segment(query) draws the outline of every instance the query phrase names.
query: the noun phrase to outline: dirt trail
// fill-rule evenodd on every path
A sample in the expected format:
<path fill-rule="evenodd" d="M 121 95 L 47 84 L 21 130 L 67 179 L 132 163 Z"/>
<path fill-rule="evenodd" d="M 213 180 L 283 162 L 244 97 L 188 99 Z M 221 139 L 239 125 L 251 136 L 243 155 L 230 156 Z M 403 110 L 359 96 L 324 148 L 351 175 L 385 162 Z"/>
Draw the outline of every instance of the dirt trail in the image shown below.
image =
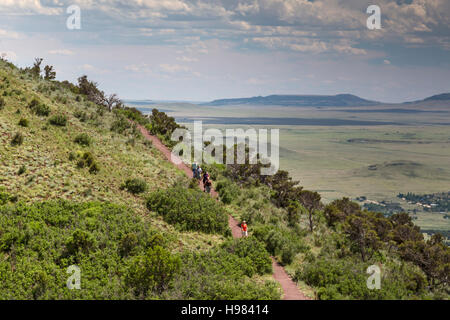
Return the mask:
<path fill-rule="evenodd" d="M 295 283 L 289 276 L 281 265 L 271 256 L 273 269 L 273 278 L 280 283 L 284 294 L 283 296 L 283 300 L 311 300 L 300 292 Z M 181 159 L 172 155 L 170 149 L 165 146 L 156 136 L 150 135 L 148 131 L 142 126 L 137 124 L 137 126 L 146 139 L 152 141 L 153 146 L 159 150 L 166 158 L 178 168 L 186 173 L 188 177 L 193 177 L 191 168 L 181 161 Z M 241 232 L 239 222 L 230 215 L 228 222 L 232 232 L 232 236 L 235 238 L 241 238 Z M 218 194 L 212 187 L 211 192 L 211 196 L 218 199 Z M 200 181 L 199 184 L 201 186 Z"/>

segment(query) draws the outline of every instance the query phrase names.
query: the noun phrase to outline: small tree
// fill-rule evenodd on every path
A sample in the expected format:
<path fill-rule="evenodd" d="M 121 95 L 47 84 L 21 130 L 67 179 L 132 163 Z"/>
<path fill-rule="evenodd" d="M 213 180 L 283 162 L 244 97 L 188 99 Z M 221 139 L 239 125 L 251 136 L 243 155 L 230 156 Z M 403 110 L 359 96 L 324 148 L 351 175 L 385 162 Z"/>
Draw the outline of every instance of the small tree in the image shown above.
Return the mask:
<path fill-rule="evenodd" d="M 56 73 L 53 68 L 53 66 L 46 65 L 44 69 L 45 73 L 44 79 L 47 80 L 54 80 L 56 77 Z"/>
<path fill-rule="evenodd" d="M 118 97 L 116 94 L 112 94 L 108 97 L 103 97 L 103 104 L 108 108 L 109 112 L 112 112 L 113 108 L 116 108 L 122 106 L 122 102 Z"/>
<path fill-rule="evenodd" d="M 33 66 L 30 71 L 31 71 L 31 74 L 35 77 L 40 77 L 41 70 L 41 66 L 43 59 L 41 58 L 35 58 L 35 62 L 34 62 Z"/>
<path fill-rule="evenodd" d="M 382 244 L 377 234 L 369 220 L 364 216 L 351 215 L 346 218 L 346 222 L 344 224 L 344 231 L 348 238 L 352 241 L 359 252 L 361 256 L 362 261 L 364 262 L 371 258 L 374 252 L 380 248 Z"/>
<path fill-rule="evenodd" d="M 300 193 L 300 201 L 307 210 L 308 211 L 308 215 L 309 227 L 311 232 L 313 231 L 314 223 L 314 215 L 316 211 L 322 208 L 321 197 L 319 193 L 310 191 L 308 190 L 302 190 Z"/>

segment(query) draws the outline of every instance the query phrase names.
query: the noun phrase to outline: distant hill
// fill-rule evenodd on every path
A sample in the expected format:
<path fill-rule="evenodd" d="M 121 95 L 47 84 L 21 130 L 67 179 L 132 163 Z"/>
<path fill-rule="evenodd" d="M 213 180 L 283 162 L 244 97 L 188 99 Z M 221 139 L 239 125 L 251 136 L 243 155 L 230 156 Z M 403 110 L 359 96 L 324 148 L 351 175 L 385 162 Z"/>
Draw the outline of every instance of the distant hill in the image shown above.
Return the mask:
<path fill-rule="evenodd" d="M 441 93 L 443 94 L 439 94 L 428 97 L 422 100 L 419 100 L 410 102 L 406 102 L 403 104 L 410 104 L 431 103 L 434 105 L 435 103 L 439 103 L 439 104 L 443 102 L 450 103 L 450 93 Z"/>
<path fill-rule="evenodd" d="M 285 106 L 303 107 L 310 106 L 318 107 L 321 106 L 371 106 L 381 104 L 378 102 L 367 100 L 351 94 L 341 94 L 337 95 L 272 95 L 264 97 L 261 96 L 248 98 L 228 99 L 215 100 L 204 105 L 216 106 L 237 105 L 262 105 Z"/>
<path fill-rule="evenodd" d="M 444 94 L 435 95 L 427 98 L 422 101 L 450 101 L 450 93 L 442 93 Z"/>

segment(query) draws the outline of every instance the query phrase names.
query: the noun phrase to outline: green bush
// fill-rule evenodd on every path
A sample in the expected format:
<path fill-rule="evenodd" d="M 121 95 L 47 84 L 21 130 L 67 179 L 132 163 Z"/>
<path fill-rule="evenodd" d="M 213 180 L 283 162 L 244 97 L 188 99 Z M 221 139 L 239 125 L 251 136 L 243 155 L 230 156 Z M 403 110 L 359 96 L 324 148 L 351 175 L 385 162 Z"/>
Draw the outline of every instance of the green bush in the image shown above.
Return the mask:
<path fill-rule="evenodd" d="M 151 224 L 128 208 L 106 203 L 77 203 L 61 201 L 27 204 L 23 203 L 2 205 L 10 201 L 11 195 L 3 195 L 0 189 L 0 250 L 7 253 L 4 259 L 0 259 L 0 272 L 1 278 L 0 295 L 3 299 L 16 300 L 29 300 L 38 299 L 53 300 L 57 299 L 68 300 L 113 300 L 117 299 L 126 300 L 139 298 L 132 294 L 135 288 L 124 282 L 124 276 L 127 272 L 127 265 L 137 256 L 145 255 L 147 251 L 147 238 L 156 233 Z M 67 269 L 70 265 L 76 265 L 82 270 L 82 290 L 67 290 L 66 283 L 68 276 Z M 118 246 L 126 234 L 134 234 L 138 240 L 126 258 L 121 257 Z M 14 255 L 14 269 L 11 268 L 11 260 L 7 257 Z"/>
<path fill-rule="evenodd" d="M 118 115 L 118 116 L 111 125 L 111 126 L 110 130 L 117 133 L 122 134 L 127 130 L 131 128 L 132 126 L 130 122 L 124 116 L 120 115 Z"/>
<path fill-rule="evenodd" d="M 248 238 L 235 239 L 231 241 L 226 242 L 223 247 L 226 251 L 234 254 L 241 258 L 248 258 L 250 266 L 254 267 L 255 273 L 262 275 L 272 273 L 272 262 L 266 249 L 264 244 L 255 238 L 253 237 L 246 237 Z M 254 274 L 249 274 L 250 277 Z"/>
<path fill-rule="evenodd" d="M 124 236 L 121 240 L 119 246 L 119 253 L 122 257 L 127 256 L 133 251 L 139 243 L 139 241 L 136 234 L 134 233 L 129 233 Z"/>
<path fill-rule="evenodd" d="M 50 113 L 50 108 L 46 105 L 42 103 L 38 100 L 37 99 L 33 99 L 29 104 L 28 106 L 36 115 L 41 116 L 48 116 Z"/>
<path fill-rule="evenodd" d="M 90 146 L 91 142 L 91 139 L 88 134 L 84 133 L 77 135 L 74 140 L 74 142 L 80 145 L 85 146 Z"/>
<path fill-rule="evenodd" d="M 23 164 L 19 169 L 17 174 L 20 175 L 24 174 L 26 172 L 26 168 Z"/>
<path fill-rule="evenodd" d="M 28 127 L 29 125 L 29 123 L 27 119 L 25 118 L 21 118 L 18 123 L 18 125 L 24 127 Z"/>
<path fill-rule="evenodd" d="M 123 185 L 122 183 L 121 189 L 125 189 L 129 192 L 136 195 L 137 194 L 143 193 L 147 191 L 148 189 L 147 183 L 143 180 L 138 178 L 134 178 L 132 179 L 127 179 Z"/>
<path fill-rule="evenodd" d="M 17 202 L 17 196 L 13 196 L 7 192 L 5 190 L 3 187 L 0 187 L 0 206 L 5 204 L 9 202 Z"/>
<path fill-rule="evenodd" d="M 148 249 L 145 255 L 138 256 L 133 259 L 129 266 L 125 277 L 125 281 L 127 285 L 134 288 L 137 295 L 142 295 L 145 297 L 150 290 L 160 294 L 169 287 L 175 275 L 179 272 L 181 265 L 181 261 L 179 257 L 173 255 L 167 250 L 159 246 L 154 246 L 156 247 Z"/>
<path fill-rule="evenodd" d="M 235 200 L 239 195 L 240 192 L 239 187 L 227 179 L 228 180 L 220 180 L 216 185 L 215 190 L 219 193 L 220 199 L 224 204 L 229 204 Z"/>
<path fill-rule="evenodd" d="M 166 190 L 162 190 L 152 193 L 148 198 L 146 204 L 148 209 L 162 215 L 164 220 L 169 223 L 174 225 L 179 229 L 185 231 L 199 231 L 207 233 L 214 233 L 225 234 L 229 232 L 228 225 L 228 217 L 222 206 L 209 196 L 197 189 L 186 189 L 180 186 L 176 186 Z"/>
<path fill-rule="evenodd" d="M 6 104 L 5 100 L 1 97 L 0 98 L 0 110 L 2 110 Z"/>
<path fill-rule="evenodd" d="M 292 230 L 287 228 L 281 228 L 269 225 L 267 225 L 254 227 L 253 236 L 264 243 L 269 253 L 273 255 L 280 255 L 283 264 L 290 264 L 297 253 L 306 253 L 310 250 L 309 246 L 305 244 L 301 236 L 297 234 Z"/>
<path fill-rule="evenodd" d="M 66 126 L 67 122 L 67 118 L 66 116 L 61 114 L 56 114 L 58 115 L 54 115 L 49 119 L 49 123 L 55 126 L 62 126 L 60 127 Z"/>
<path fill-rule="evenodd" d="M 89 173 L 93 174 L 97 174 L 100 170 L 100 166 L 95 162 L 94 163 L 93 162 L 89 168 Z"/>
<path fill-rule="evenodd" d="M 77 168 L 81 169 L 84 168 L 89 168 L 89 172 L 92 174 L 96 174 L 100 171 L 100 167 L 95 160 L 95 159 L 91 152 L 87 151 L 87 152 L 75 154 L 76 153 L 72 152 L 69 155 L 69 160 L 73 161 L 74 160 L 78 159 L 76 164 Z"/>
<path fill-rule="evenodd" d="M 92 236 L 92 235 L 85 231 L 81 230 L 76 230 L 68 240 L 67 239 L 66 246 L 67 250 L 69 254 L 75 254 L 81 251 L 85 253 L 86 253 L 92 248 L 94 244 L 94 240 Z"/>
<path fill-rule="evenodd" d="M 93 166 L 91 165 L 95 163 L 95 161 L 94 157 L 91 152 L 84 152 L 82 157 L 84 162 L 85 162 L 85 166 L 88 167 Z"/>
<path fill-rule="evenodd" d="M 73 115 L 78 119 L 81 121 L 79 122 L 86 122 L 88 120 L 88 116 L 86 112 L 80 110 L 76 110 L 78 111 L 75 111 Z"/>
<path fill-rule="evenodd" d="M 22 145 L 22 144 L 24 140 L 24 138 L 22 134 L 23 133 L 17 132 L 13 137 L 11 141 L 11 145 L 13 146 L 17 146 Z"/>
<path fill-rule="evenodd" d="M 280 294 L 279 285 L 273 280 L 264 282 L 256 281 L 249 276 L 254 275 L 258 269 L 265 270 L 264 266 L 267 261 L 260 264 L 258 259 L 251 255 L 246 255 L 236 249 L 248 249 L 247 244 L 241 245 L 230 242 L 223 247 L 213 248 L 206 252 L 184 252 L 181 257 L 183 266 L 181 271 L 174 280 L 173 284 L 173 288 L 164 294 L 162 298 L 169 299 L 221 300 L 275 300 L 280 299 Z M 267 260 L 261 255 L 262 261 Z M 253 249 L 260 249 L 256 245 Z M 268 255 L 265 257 L 270 260 Z"/>
<path fill-rule="evenodd" d="M 370 290 L 367 286 L 367 282 L 368 274 L 366 273 L 367 267 L 372 263 L 364 263 L 349 258 L 335 259 L 320 258 L 310 263 L 304 263 L 302 268 L 296 272 L 295 279 L 305 281 L 307 284 L 318 288 L 317 294 L 319 299 L 323 300 L 350 299 L 364 300 L 397 299 L 406 299 L 404 298 L 416 299 L 423 298 L 427 284 L 426 276 L 419 269 L 407 264 L 402 263 L 390 262 L 384 265 L 382 269 L 381 280 L 381 290 Z"/>

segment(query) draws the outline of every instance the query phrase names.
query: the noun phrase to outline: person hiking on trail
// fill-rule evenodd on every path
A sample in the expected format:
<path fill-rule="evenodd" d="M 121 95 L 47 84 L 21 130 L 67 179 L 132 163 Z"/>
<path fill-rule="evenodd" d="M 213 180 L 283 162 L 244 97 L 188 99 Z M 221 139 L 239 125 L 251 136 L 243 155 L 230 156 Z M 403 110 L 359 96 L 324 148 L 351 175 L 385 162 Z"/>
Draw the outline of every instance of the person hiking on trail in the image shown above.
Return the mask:
<path fill-rule="evenodd" d="M 197 172 L 197 177 L 195 177 L 199 180 L 201 179 L 202 173 L 203 171 L 201 167 L 198 167 Z"/>
<path fill-rule="evenodd" d="M 197 176 L 197 164 L 195 161 L 192 165 L 192 167 L 193 177 L 196 178 Z"/>
<path fill-rule="evenodd" d="M 203 184 L 207 183 L 206 182 L 210 177 L 208 172 L 206 171 L 205 171 L 202 178 Z"/>
<path fill-rule="evenodd" d="M 204 184 L 204 192 L 210 193 L 212 184 L 211 180 L 209 178 L 208 176 L 208 178 Z"/>
<path fill-rule="evenodd" d="M 244 237 L 248 237 L 248 227 L 246 223 L 246 221 L 243 221 L 241 225 L 242 236 Z"/>

